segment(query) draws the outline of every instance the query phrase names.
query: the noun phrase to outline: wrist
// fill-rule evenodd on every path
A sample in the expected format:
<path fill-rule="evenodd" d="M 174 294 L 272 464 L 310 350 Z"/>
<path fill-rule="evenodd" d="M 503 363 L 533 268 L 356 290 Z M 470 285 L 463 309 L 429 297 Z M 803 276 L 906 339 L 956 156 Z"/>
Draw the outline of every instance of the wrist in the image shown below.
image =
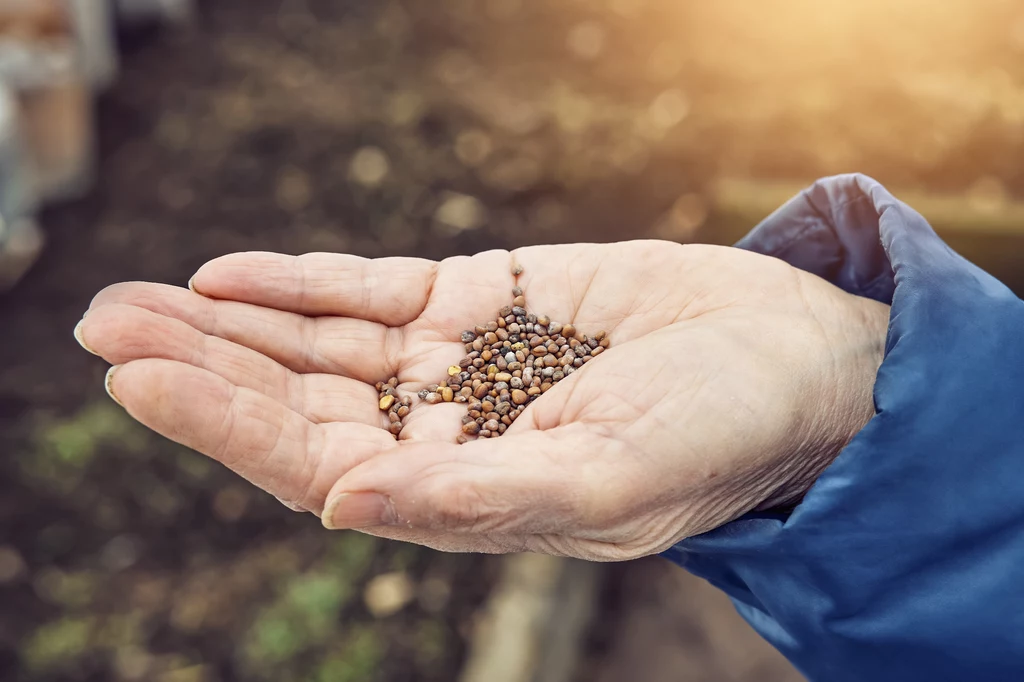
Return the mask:
<path fill-rule="evenodd" d="M 799 501 L 821 474 L 875 415 L 873 392 L 876 377 L 884 355 L 890 307 L 872 300 L 854 296 L 835 290 L 815 316 L 820 322 L 827 348 L 812 369 L 814 376 L 813 388 L 805 391 L 797 411 L 803 427 L 792 430 L 795 437 L 788 450 L 786 483 L 758 508 L 765 509 L 789 505 Z"/>

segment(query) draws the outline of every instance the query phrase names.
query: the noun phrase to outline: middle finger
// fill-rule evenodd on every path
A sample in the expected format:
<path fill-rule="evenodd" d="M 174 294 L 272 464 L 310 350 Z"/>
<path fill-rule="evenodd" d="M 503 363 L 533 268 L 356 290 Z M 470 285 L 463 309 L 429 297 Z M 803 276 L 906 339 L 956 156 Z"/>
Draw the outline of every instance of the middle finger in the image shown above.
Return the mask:
<path fill-rule="evenodd" d="M 339 374 L 371 385 L 394 375 L 394 368 L 386 353 L 389 329 L 381 324 L 353 318 L 311 317 L 234 301 L 210 299 L 184 288 L 144 282 L 129 282 L 110 286 L 99 293 L 91 303 L 90 312 L 108 304 L 128 304 L 183 321 L 203 333 L 231 341 L 259 352 L 295 372 Z"/>
<path fill-rule="evenodd" d="M 234 385 L 258 391 L 276 400 L 315 423 L 342 421 L 362 423 L 374 426 L 385 426 L 386 422 L 376 406 L 376 393 L 373 387 L 353 379 L 327 374 L 298 374 L 252 349 L 215 336 L 205 334 L 183 321 L 131 305 L 109 304 L 96 308 L 85 318 L 76 332 L 84 346 L 113 364 L 121 364 L 135 360 L 153 358 L 178 361 L 208 370 L 226 379 Z"/>

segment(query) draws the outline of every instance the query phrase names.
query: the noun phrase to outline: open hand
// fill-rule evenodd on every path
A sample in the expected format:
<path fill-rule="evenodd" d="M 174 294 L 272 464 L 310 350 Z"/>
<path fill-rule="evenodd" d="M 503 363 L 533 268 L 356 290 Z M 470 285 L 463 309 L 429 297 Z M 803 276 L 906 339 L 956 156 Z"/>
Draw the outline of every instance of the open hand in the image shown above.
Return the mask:
<path fill-rule="evenodd" d="M 332 528 L 351 528 L 447 550 L 497 552 L 528 550 L 598 560 L 628 559 L 664 550 L 680 539 L 709 530 L 751 510 L 795 502 L 873 413 L 871 391 L 883 350 L 889 307 L 850 295 L 778 260 L 731 248 L 641 241 L 617 244 L 548 246 L 431 261 L 402 258 L 367 260 L 348 255 L 240 253 L 203 265 L 187 289 L 148 283 L 121 283 L 99 293 L 75 333 L 83 345 L 115 365 L 107 387 L 135 418 L 156 431 L 222 462 L 294 508 L 315 512 Z M 524 289 L 528 309 L 589 333 L 608 331 L 612 347 L 537 399 L 502 437 L 456 445 L 466 405 L 414 403 L 398 442 L 388 433 L 373 384 L 397 375 L 401 394 L 412 394 L 444 377 L 446 368 L 466 355 L 459 334 L 489 319 L 510 300 L 515 283 Z"/>

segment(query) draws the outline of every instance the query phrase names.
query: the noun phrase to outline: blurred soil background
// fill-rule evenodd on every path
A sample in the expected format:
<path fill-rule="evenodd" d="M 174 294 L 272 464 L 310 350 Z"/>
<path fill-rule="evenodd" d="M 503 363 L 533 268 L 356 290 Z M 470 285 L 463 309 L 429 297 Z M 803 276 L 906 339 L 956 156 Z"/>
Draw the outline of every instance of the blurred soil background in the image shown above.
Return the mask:
<path fill-rule="evenodd" d="M 496 558 L 446 555 L 352 533 L 328 534 L 312 516 L 291 513 L 218 466 L 144 431 L 104 396 L 103 363 L 79 350 L 70 333 L 96 291 L 116 281 L 140 279 L 183 285 L 202 262 L 226 252 L 262 249 L 295 253 L 318 250 L 434 258 L 528 244 L 649 238 L 729 243 L 760 218 L 723 204 L 716 186 L 734 178 L 798 184 L 834 172 L 864 171 L 895 187 L 947 197 L 1003 226 L 986 232 L 961 224 L 949 238 L 1019 288 L 1021 275 L 1017 227 L 1000 223 L 1024 188 L 1024 9 L 1012 1 L 790 2 L 784 12 L 737 1 L 624 0 L 545 2 L 538 0 L 208 0 L 190 28 L 123 37 L 124 74 L 99 103 L 99 182 L 89 196 L 43 215 L 51 245 L 30 275 L 0 304 L 0 680 L 100 680 L 333 682 L 457 679 L 481 608 L 499 573 Z M 784 681 L 800 678 L 740 622 L 725 599 L 658 559 L 602 568 L 603 587 L 577 679 Z"/>

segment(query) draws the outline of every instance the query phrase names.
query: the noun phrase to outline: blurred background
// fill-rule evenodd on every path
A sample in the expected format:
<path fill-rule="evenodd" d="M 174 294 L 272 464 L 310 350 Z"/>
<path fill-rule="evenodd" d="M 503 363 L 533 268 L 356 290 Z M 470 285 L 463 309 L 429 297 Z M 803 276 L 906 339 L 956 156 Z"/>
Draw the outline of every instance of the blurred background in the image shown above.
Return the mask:
<path fill-rule="evenodd" d="M 104 363 L 80 350 L 70 333 L 96 291 L 119 280 L 142 279 L 183 285 L 203 261 L 234 250 L 343 251 L 365 256 L 414 255 L 431 258 L 540 243 L 656 238 L 731 243 L 807 182 L 823 175 L 857 170 L 873 175 L 926 214 L 952 245 L 1022 292 L 1024 250 L 1024 6 L 1012 0 L 789 0 L 780 3 L 686 0 L 196 0 L 0 0 L 0 547 L 0 679 L 13 681 L 322 682 L 423 680 L 476 682 L 797 681 L 800 677 L 741 622 L 724 598 L 659 558 L 606 567 L 534 557 L 503 558 L 446 555 L 352 533 L 326 533 L 313 516 L 291 513 L 219 466 L 141 429 L 103 394 Z"/>

